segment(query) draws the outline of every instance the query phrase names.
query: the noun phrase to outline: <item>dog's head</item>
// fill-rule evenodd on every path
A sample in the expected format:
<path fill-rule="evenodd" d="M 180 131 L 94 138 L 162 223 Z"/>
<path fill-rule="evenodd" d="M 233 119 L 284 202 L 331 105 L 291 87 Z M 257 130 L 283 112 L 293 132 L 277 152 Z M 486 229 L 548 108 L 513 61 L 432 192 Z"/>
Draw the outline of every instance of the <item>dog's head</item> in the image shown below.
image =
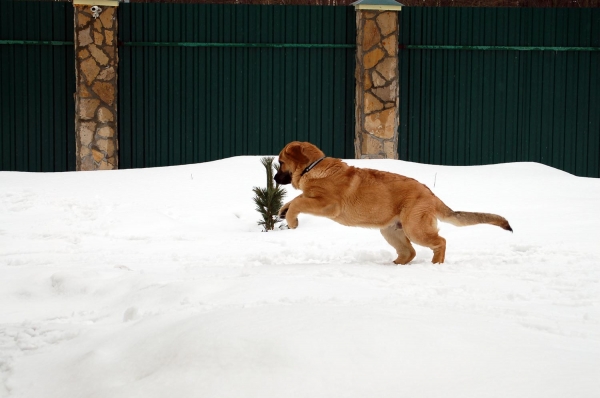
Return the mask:
<path fill-rule="evenodd" d="M 323 152 L 316 146 L 308 142 L 302 142 L 294 141 L 285 146 L 279 155 L 279 163 L 280 167 L 274 178 L 278 184 L 284 185 L 292 183 L 295 188 L 299 188 L 296 184 L 304 169 L 319 159 L 325 156 Z"/>

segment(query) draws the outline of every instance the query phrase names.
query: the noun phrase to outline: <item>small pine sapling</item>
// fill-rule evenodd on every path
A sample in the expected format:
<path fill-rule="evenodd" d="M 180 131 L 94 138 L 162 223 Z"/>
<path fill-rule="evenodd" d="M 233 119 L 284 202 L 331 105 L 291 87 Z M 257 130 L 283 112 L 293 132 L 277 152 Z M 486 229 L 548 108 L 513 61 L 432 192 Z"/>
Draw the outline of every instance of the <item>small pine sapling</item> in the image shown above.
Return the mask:
<path fill-rule="evenodd" d="M 262 157 L 261 162 L 266 169 L 267 181 L 267 188 L 254 187 L 253 191 L 255 194 L 254 201 L 256 205 L 256 210 L 262 215 L 262 220 L 257 223 L 264 227 L 265 232 L 275 229 L 276 224 L 282 221 L 278 217 L 278 210 L 282 207 L 285 194 L 285 192 L 278 184 L 274 183 L 273 172 L 278 170 L 279 165 L 274 165 L 274 157 Z"/>

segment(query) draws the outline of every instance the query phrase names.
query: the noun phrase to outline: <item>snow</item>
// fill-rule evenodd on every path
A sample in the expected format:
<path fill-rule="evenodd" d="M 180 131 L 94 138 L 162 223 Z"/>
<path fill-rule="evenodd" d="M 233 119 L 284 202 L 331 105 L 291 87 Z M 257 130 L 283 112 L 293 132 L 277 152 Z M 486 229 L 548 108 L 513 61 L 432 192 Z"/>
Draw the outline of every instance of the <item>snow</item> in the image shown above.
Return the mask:
<path fill-rule="evenodd" d="M 239 157 L 201 164 L 151 169 L 48 174 L 0 172 L 0 397 L 262 397 L 600 397 L 600 205 L 600 179 L 580 178 L 533 162 L 470 167 L 431 166 L 392 160 L 348 160 L 353 165 L 397 172 L 425 182 L 452 209 L 498 213 L 509 220 L 515 234 L 488 225 L 459 228 L 440 223 L 441 235 L 447 239 L 446 264 L 432 265 L 430 249 L 416 246 L 417 258 L 408 266 L 394 266 L 395 253 L 377 231 L 340 226 L 329 220 L 301 214 L 299 229 L 261 233 L 252 198 L 252 186 L 265 186 L 265 174 L 259 157 Z M 300 192 L 288 188 L 288 200 Z"/>

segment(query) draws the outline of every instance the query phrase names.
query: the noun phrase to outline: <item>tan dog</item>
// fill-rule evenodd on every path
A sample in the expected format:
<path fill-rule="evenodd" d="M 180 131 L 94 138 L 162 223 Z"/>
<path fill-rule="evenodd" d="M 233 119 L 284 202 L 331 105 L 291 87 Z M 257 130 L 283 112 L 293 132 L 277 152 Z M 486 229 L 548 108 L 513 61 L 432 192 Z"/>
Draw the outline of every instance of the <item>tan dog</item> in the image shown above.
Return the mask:
<path fill-rule="evenodd" d="M 295 141 L 288 144 L 279 155 L 280 168 L 275 177 L 276 182 L 280 184 L 291 184 L 294 188 L 302 190 L 302 194 L 285 204 L 279 211 L 280 217 L 286 219 L 289 227 L 295 229 L 298 225 L 298 213 L 304 213 L 326 217 L 344 225 L 379 229 L 386 241 L 396 249 L 398 256 L 394 263 L 399 264 L 407 264 L 417 255 L 410 242 L 430 248 L 434 251 L 432 263 L 443 263 L 445 259 L 446 240 L 438 235 L 437 220 L 460 226 L 465 226 L 486 223 L 498 226 L 509 231 L 513 231 L 507 220 L 499 215 L 485 213 L 455 212 L 447 206 L 424 185 L 413 179 L 393 173 L 353 167 L 336 158 L 326 158 L 323 152 L 313 144 Z"/>

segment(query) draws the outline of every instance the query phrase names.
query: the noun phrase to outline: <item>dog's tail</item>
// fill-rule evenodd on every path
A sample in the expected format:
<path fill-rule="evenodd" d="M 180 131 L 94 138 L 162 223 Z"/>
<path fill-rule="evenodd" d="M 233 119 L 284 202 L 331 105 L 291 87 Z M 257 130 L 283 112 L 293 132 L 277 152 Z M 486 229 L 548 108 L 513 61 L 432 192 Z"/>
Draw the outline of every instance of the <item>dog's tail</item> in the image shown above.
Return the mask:
<path fill-rule="evenodd" d="M 503 217 L 495 214 L 487 213 L 468 212 L 458 211 L 454 211 L 440 201 L 437 210 L 437 218 L 442 221 L 457 226 L 467 226 L 481 224 L 489 224 L 498 226 L 504 230 L 513 231 L 508 221 Z"/>

